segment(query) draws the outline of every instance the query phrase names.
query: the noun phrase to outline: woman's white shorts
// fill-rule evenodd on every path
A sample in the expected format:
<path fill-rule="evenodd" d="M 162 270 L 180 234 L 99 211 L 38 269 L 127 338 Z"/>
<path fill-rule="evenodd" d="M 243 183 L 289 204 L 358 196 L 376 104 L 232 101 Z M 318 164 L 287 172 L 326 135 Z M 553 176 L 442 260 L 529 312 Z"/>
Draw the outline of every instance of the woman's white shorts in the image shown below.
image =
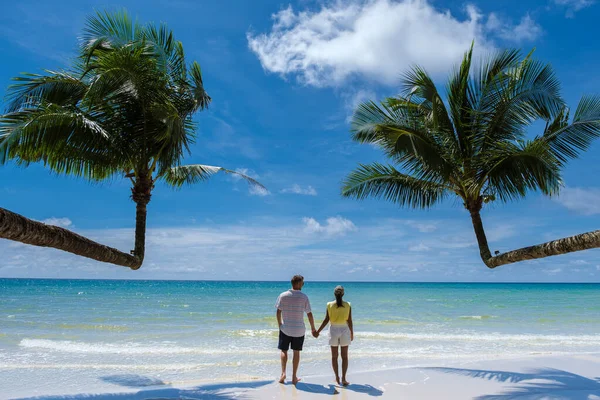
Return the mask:
<path fill-rule="evenodd" d="M 330 346 L 349 346 L 351 342 L 351 336 L 349 327 L 346 325 L 331 325 L 329 331 L 329 342 Z"/>

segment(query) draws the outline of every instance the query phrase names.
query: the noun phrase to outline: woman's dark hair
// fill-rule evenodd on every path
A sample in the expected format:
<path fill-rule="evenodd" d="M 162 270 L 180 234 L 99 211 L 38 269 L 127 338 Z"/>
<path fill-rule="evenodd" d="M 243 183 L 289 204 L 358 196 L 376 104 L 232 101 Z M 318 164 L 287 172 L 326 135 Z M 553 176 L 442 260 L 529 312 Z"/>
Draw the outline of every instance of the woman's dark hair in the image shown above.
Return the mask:
<path fill-rule="evenodd" d="M 344 294 L 344 288 L 341 286 L 337 286 L 334 290 L 334 295 L 336 299 L 336 304 L 338 308 L 340 307 L 344 307 L 343 304 L 342 298 Z"/>

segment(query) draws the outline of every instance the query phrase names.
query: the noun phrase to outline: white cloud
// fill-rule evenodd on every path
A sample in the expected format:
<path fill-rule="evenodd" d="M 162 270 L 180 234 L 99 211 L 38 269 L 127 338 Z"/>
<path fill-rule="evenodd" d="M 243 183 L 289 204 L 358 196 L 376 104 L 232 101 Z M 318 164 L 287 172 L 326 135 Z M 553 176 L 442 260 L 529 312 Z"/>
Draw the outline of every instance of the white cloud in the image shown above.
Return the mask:
<path fill-rule="evenodd" d="M 147 232 L 147 251 L 144 266 L 137 271 L 98 262 L 53 249 L 30 246 L 0 239 L 0 277 L 143 279 L 185 279 L 288 280 L 291 275 L 299 272 L 311 280 L 336 281 L 350 270 L 357 268 L 350 280 L 433 281 L 537 281 L 541 280 L 556 281 L 589 280 L 589 272 L 597 263 L 590 252 L 590 267 L 573 272 L 575 266 L 569 262 L 584 259 L 582 253 L 500 267 L 492 273 L 481 262 L 470 222 L 462 218 L 444 220 L 435 232 L 424 233 L 412 243 L 430 247 L 430 251 L 407 251 L 403 245 L 408 239 L 405 224 L 399 224 L 398 220 L 380 219 L 362 222 L 359 230 L 347 219 L 339 217 L 320 223 L 309 217 L 302 224 L 296 219 L 277 219 L 264 217 L 232 224 L 199 224 L 194 226 L 149 228 Z M 75 230 L 92 240 L 127 251 L 133 247 L 134 233 L 132 229 Z M 541 272 L 557 268 L 563 269 L 547 275 Z M 503 222 L 518 224 L 521 218 Z M 339 234 L 351 230 L 352 234 Z"/>
<path fill-rule="evenodd" d="M 322 225 L 313 218 L 307 217 L 303 218 L 304 226 L 304 231 L 308 233 L 323 233 L 328 236 L 344 235 L 349 232 L 357 230 L 357 229 L 353 222 L 340 216 L 336 217 L 331 217 L 326 220 L 326 224 Z"/>
<path fill-rule="evenodd" d="M 589 263 L 588 261 L 580 259 L 576 260 L 574 260 L 570 262 L 570 264 L 575 265 L 588 265 Z"/>
<path fill-rule="evenodd" d="M 553 268 L 549 269 L 544 269 L 543 272 L 549 275 L 556 275 L 563 271 L 562 270 L 561 268 Z"/>
<path fill-rule="evenodd" d="M 559 196 L 555 198 L 556 201 L 570 210 L 583 215 L 591 215 L 600 214 L 600 188 L 590 188 L 568 187 L 564 187 L 561 191 Z"/>
<path fill-rule="evenodd" d="M 515 42 L 532 41 L 538 38 L 542 33 L 542 29 L 528 14 L 522 17 L 521 21 L 517 25 L 513 25 L 508 21 L 501 20 L 495 13 L 491 13 L 488 17 L 486 27 L 489 31 L 494 33 L 499 37 L 505 40 Z"/>
<path fill-rule="evenodd" d="M 266 189 L 262 187 L 250 184 L 248 184 L 248 191 L 250 195 L 263 197 L 264 196 L 270 195 L 270 192 Z M 260 177 L 256 172 L 247 168 L 238 168 L 234 171 L 247 176 L 258 181 L 259 181 Z M 231 177 L 236 183 L 244 178 L 237 175 L 231 175 Z"/>
<path fill-rule="evenodd" d="M 68 218 L 60 218 L 53 217 L 40 221 L 45 224 L 50 225 L 52 225 L 65 228 L 72 226 L 72 221 Z"/>
<path fill-rule="evenodd" d="M 410 251 L 417 252 L 429 251 L 430 249 L 429 247 L 422 243 L 417 244 L 419 245 L 413 245 L 408 247 L 409 252 Z"/>
<path fill-rule="evenodd" d="M 271 193 L 268 190 L 262 187 L 253 185 L 250 185 L 249 188 L 249 194 L 255 196 L 259 196 L 264 197 L 262 196 L 267 196 Z"/>
<path fill-rule="evenodd" d="M 492 37 L 502 31 L 500 25 L 496 25 L 494 30 L 489 31 L 483 17 L 475 7 L 467 6 L 463 16 L 452 15 L 449 11 L 435 8 L 425 0 L 375 0 L 369 1 L 354 0 L 346 2 L 337 1 L 323 6 L 320 10 L 294 12 L 291 6 L 273 15 L 274 22 L 270 33 L 257 34 L 250 31 L 247 35 L 249 47 L 257 56 L 265 70 L 285 76 L 293 74 L 303 83 L 315 86 L 338 86 L 347 79 L 357 75 L 386 84 L 396 84 L 401 73 L 414 64 L 419 64 L 435 75 L 446 74 L 451 66 L 458 62 L 475 39 L 478 51 L 493 49 Z M 510 28 L 523 40 L 531 39 L 538 28 L 529 16 L 525 16 L 519 25 Z"/>
<path fill-rule="evenodd" d="M 404 222 L 406 223 L 405 224 L 409 226 L 418 230 L 419 232 L 424 233 L 428 233 L 436 231 L 438 228 L 437 223 L 433 222 L 409 220 Z"/>
<path fill-rule="evenodd" d="M 566 8 L 566 17 L 573 17 L 575 13 L 580 10 L 588 7 L 594 4 L 596 2 L 593 0 L 553 0 L 553 3 L 559 6 L 562 6 Z"/>
<path fill-rule="evenodd" d="M 282 189 L 280 193 L 289 193 L 302 195 L 317 196 L 317 191 L 311 186 L 310 185 L 305 188 L 303 188 L 299 185 L 294 183 L 291 187 Z"/>

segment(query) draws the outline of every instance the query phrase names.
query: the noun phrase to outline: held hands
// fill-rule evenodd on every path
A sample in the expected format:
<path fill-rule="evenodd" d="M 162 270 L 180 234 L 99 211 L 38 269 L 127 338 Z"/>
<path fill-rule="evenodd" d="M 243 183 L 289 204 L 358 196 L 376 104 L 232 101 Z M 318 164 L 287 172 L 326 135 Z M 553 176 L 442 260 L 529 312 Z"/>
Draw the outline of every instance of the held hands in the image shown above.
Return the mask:
<path fill-rule="evenodd" d="M 312 333 L 313 337 L 318 338 L 319 334 L 319 333 L 316 329 L 312 329 Z"/>

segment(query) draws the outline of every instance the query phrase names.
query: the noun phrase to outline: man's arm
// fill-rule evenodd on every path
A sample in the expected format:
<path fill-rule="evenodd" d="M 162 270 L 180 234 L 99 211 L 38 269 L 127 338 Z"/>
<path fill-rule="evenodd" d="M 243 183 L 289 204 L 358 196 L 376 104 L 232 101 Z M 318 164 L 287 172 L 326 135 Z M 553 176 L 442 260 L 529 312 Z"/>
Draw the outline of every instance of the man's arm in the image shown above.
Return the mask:
<path fill-rule="evenodd" d="M 282 311 L 279 309 L 277 309 L 276 315 L 278 324 L 278 328 L 281 329 L 282 321 Z"/>
<path fill-rule="evenodd" d="M 314 337 L 316 335 L 316 331 L 314 323 L 314 320 L 312 312 L 308 312 L 307 315 L 309 322 L 311 326 L 311 331 Z"/>

